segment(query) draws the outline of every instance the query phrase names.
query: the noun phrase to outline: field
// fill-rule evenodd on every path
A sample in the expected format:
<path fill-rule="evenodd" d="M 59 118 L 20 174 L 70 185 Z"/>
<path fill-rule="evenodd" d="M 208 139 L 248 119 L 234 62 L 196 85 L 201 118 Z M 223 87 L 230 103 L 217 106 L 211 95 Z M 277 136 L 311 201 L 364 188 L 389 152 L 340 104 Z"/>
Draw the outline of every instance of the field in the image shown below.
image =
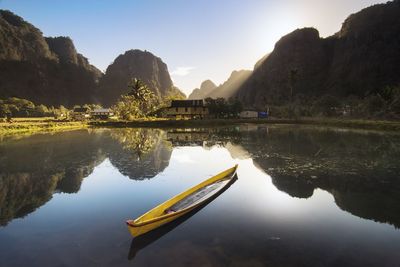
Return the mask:
<path fill-rule="evenodd" d="M 87 122 L 64 121 L 60 120 L 56 120 L 50 117 L 42 117 L 40 118 L 13 118 L 13 122 L 0 122 L 0 135 L 21 134 L 27 134 L 39 132 L 57 131 L 64 130 L 83 128 L 87 127 Z"/>

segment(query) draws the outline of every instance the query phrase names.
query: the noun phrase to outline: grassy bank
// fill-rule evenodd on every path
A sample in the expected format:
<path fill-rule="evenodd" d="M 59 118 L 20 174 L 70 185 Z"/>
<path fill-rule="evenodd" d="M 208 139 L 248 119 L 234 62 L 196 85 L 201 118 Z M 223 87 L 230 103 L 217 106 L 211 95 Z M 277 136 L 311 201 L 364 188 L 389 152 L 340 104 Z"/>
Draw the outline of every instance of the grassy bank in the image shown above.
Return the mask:
<path fill-rule="evenodd" d="M 149 121 L 145 120 L 129 121 L 115 121 L 91 122 L 88 124 L 94 127 L 116 127 L 120 128 L 127 127 L 146 127 L 169 128 L 211 127 L 220 126 L 224 126 L 247 123 L 260 124 L 295 124 L 314 125 L 334 127 L 353 128 L 360 129 L 394 131 L 400 131 L 400 122 L 394 121 L 359 120 L 347 119 L 311 118 L 303 118 L 301 119 L 223 119 L 201 120 L 153 120 Z"/>
<path fill-rule="evenodd" d="M 312 118 L 292 119 L 223 119 L 201 120 L 164 120 L 166 119 L 152 120 L 120 121 L 102 121 L 80 122 L 74 122 L 60 121 L 49 118 L 31 118 L 27 119 L 14 119 L 13 123 L 0 122 L 0 135 L 5 135 L 22 134 L 27 135 L 40 132 L 48 132 L 68 130 L 79 129 L 90 127 L 121 128 L 128 127 L 134 127 L 175 128 L 191 128 L 198 127 L 205 128 L 209 127 L 226 126 L 245 123 L 260 124 L 287 124 L 310 125 L 347 128 L 390 131 L 400 131 L 400 122 L 394 121 L 361 120 L 345 119 Z"/>
<path fill-rule="evenodd" d="M 85 122 L 72 122 L 55 120 L 48 118 L 20 118 L 14 119 L 12 123 L 4 122 L 0 122 L 0 135 L 23 134 L 27 134 L 41 132 L 56 131 L 85 128 L 89 125 Z"/>

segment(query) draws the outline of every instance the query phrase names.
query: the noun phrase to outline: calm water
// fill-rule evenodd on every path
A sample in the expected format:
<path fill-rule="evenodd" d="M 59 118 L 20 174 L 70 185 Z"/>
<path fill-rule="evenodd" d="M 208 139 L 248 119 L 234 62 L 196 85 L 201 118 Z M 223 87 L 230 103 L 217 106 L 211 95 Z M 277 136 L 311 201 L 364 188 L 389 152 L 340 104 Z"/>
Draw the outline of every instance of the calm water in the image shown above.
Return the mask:
<path fill-rule="evenodd" d="M 264 126 L 244 125 L 239 127 L 228 128 L 164 130 L 144 129 L 87 130 L 33 136 L 17 139 L 3 139 L 0 143 L 0 266 L 7 266 L 364 266 L 400 266 L 400 136 L 367 132 L 291 126 Z M 135 218 L 159 203 L 214 174 L 234 165 L 239 164 L 237 181 L 219 197 L 199 211 L 138 238 L 132 239 L 124 223 L 126 219 Z"/>

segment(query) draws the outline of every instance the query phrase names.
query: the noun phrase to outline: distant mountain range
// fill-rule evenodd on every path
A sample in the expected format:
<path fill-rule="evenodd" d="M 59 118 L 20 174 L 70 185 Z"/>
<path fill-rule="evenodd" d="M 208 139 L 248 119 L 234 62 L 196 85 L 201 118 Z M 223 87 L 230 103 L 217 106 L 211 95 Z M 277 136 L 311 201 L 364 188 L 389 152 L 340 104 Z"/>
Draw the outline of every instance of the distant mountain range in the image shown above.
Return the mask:
<path fill-rule="evenodd" d="M 114 103 L 120 95 L 127 92 L 127 85 L 130 79 L 134 77 L 144 80 L 158 96 L 163 96 L 171 92 L 182 94 L 173 84 L 169 74 L 167 66 L 161 59 L 146 51 L 130 50 L 119 56 L 115 60 L 107 69 L 105 74 L 89 63 L 88 59 L 77 52 L 72 40 L 68 37 L 44 37 L 41 31 L 10 11 L 0 10 L 0 98 L 15 97 L 28 99 L 37 103 L 56 106 L 63 105 L 71 107 L 76 104 L 99 103 L 108 106 Z"/>
<path fill-rule="evenodd" d="M 317 30 L 313 28 L 298 29 L 282 38 L 277 42 L 273 51 L 265 56 L 256 63 L 253 71 L 244 73 L 241 79 L 236 82 L 233 73 L 227 82 L 211 91 L 199 89 L 195 90 L 189 97 L 236 97 L 249 107 L 264 107 L 268 104 L 282 105 L 289 102 L 293 91 L 293 98 L 299 97 L 314 98 L 327 94 L 339 97 L 345 97 L 352 96 L 363 97 L 380 93 L 387 86 L 400 86 L 400 0 L 396 0 L 385 4 L 374 5 L 348 17 L 343 24 L 341 30 L 334 35 L 327 38 L 321 38 Z"/>
<path fill-rule="evenodd" d="M 210 97 L 215 98 L 221 97 L 228 98 L 237 94 L 237 92 L 240 87 L 251 75 L 252 71 L 248 70 L 242 70 L 238 71 L 233 71 L 227 81 L 217 87 L 212 81 L 208 80 L 204 81 L 199 88 L 194 89 L 192 93 L 187 97 L 190 99 L 198 99 Z"/>

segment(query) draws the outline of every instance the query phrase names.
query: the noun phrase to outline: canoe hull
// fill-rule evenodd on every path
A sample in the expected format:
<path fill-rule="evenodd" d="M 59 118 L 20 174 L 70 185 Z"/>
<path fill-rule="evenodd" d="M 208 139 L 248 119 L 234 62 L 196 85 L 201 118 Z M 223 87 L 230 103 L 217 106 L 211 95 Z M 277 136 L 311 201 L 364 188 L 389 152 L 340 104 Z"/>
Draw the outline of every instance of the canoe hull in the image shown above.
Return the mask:
<path fill-rule="evenodd" d="M 194 209 L 194 208 L 178 214 L 175 215 L 177 216 L 172 216 L 155 222 L 140 226 L 136 227 L 129 224 L 128 225 L 128 229 L 132 236 L 135 237 L 146 233 L 163 225 L 175 220 L 176 219 L 190 212 L 190 211 Z"/>
<path fill-rule="evenodd" d="M 186 191 L 181 193 L 159 205 L 135 220 L 128 220 L 127 223 L 128 229 L 132 236 L 135 237 L 144 234 L 165 224 L 171 222 L 184 215 L 199 207 L 207 204 L 210 200 L 214 199 L 213 196 L 219 195 L 218 192 L 222 192 L 231 185 L 234 180 L 236 174 L 237 164 L 236 166 L 218 174 L 195 186 Z M 213 184 L 222 180 L 228 180 L 228 182 L 207 198 L 202 201 L 187 208 L 169 214 L 162 214 L 161 211 L 165 211 L 168 207 L 170 207 L 184 198 L 203 187 Z"/>

